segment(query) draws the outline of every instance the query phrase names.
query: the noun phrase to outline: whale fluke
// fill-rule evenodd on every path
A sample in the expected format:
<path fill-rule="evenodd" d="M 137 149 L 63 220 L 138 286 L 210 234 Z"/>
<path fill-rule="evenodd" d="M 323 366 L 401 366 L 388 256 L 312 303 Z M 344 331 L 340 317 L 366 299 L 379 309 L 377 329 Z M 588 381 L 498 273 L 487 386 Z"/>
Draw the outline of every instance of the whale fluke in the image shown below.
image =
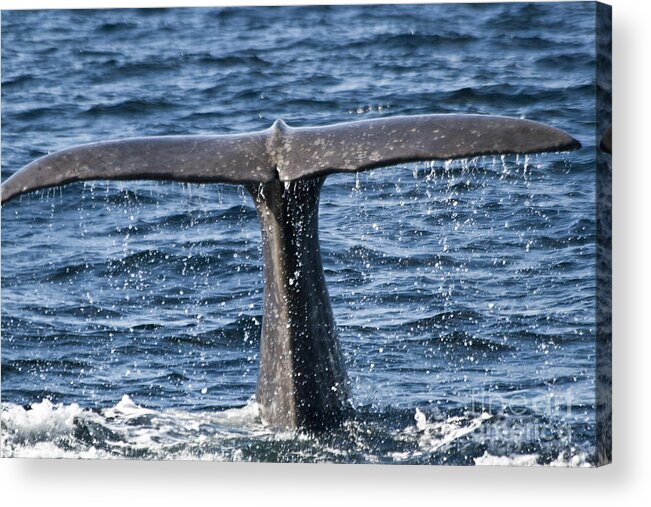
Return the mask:
<path fill-rule="evenodd" d="M 170 136 L 139 138 L 92 143 L 66 149 L 44 156 L 23 167 L 3 183 L 1 189 L 1 202 L 4 203 L 26 192 L 86 180 L 168 180 L 201 183 L 265 183 L 276 178 L 274 164 L 266 147 L 268 131 L 239 135 L 209 136 Z"/>
<path fill-rule="evenodd" d="M 318 211 L 320 190 L 327 174 L 362 170 L 410 161 L 459 158 L 490 154 L 527 153 L 577 149 L 581 144 L 562 131 L 533 121 L 487 116 L 422 115 L 369 120 L 319 127 L 291 128 L 279 119 L 267 130 L 241 135 L 140 138 L 96 143 L 60 151 L 37 160 L 22 168 L 1 185 L 2 203 L 25 192 L 81 180 L 100 179 L 156 179 L 192 182 L 222 182 L 243 184 L 253 198 L 260 219 L 264 262 L 264 294 L 259 373 L 256 397 L 263 421 L 275 428 L 315 431 L 329 428 L 343 420 L 349 411 L 347 378 L 322 266 L 318 236 Z"/>
<path fill-rule="evenodd" d="M 561 130 L 533 121 L 496 116 L 476 115 L 419 115 L 415 116 L 401 116 L 352 122 L 320 127 L 294 128 L 283 128 L 279 136 L 282 140 L 275 154 L 280 180 L 286 181 L 339 172 L 355 172 L 385 166 L 417 161 L 455 159 L 494 154 L 521 154 L 572 150 L 580 147 L 580 143 Z"/>
<path fill-rule="evenodd" d="M 533 121 L 493 116 L 471 115 L 422 115 L 383 118 L 316 127 L 291 128 L 279 119 L 267 130 L 245 134 L 205 136 L 178 136 L 139 138 L 93 143 L 58 151 L 32 162 L 11 176 L 1 187 L 1 203 L 5 202 L 26 192 L 86 180 L 168 180 L 199 183 L 267 183 L 275 179 L 286 182 L 339 172 L 352 172 L 418 160 L 444 160 L 490 154 L 527 153 L 571 150 L 580 147 L 579 143 L 561 130 Z"/>

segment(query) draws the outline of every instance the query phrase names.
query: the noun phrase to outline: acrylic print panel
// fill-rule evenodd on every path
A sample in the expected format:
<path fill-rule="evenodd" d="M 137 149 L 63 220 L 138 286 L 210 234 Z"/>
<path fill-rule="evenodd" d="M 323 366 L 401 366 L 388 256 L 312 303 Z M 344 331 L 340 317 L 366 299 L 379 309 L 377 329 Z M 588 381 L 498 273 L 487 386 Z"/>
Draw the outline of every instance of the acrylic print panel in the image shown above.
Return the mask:
<path fill-rule="evenodd" d="M 610 461 L 610 155 L 598 146 L 610 120 L 610 8 L 590 2 L 534 3 L 109 10 L 6 11 L 2 13 L 2 305 L 2 452 L 5 457 L 115 458 L 404 464 L 596 466 Z M 58 152 L 81 144 L 128 138 L 142 139 Z"/>

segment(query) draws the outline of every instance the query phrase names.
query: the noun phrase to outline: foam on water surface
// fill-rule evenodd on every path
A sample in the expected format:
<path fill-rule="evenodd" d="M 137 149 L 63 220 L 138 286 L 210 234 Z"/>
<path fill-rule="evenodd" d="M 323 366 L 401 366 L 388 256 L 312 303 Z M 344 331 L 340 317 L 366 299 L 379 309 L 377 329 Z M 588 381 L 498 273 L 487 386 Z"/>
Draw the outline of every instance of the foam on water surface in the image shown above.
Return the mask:
<path fill-rule="evenodd" d="M 271 433 L 260 423 L 257 405 L 252 402 L 243 407 L 219 412 L 199 412 L 193 413 L 176 410 L 155 411 L 136 404 L 126 394 L 115 406 L 99 410 L 82 409 L 77 405 L 53 404 L 48 400 L 32 405 L 29 409 L 3 402 L 1 416 L 3 434 L 2 439 L 3 457 L 138 457 L 148 459 L 233 459 L 234 455 L 222 454 L 219 448 L 217 454 L 206 453 L 205 449 L 216 441 L 228 454 L 228 441 L 246 435 L 253 438 Z"/>
<path fill-rule="evenodd" d="M 129 458 L 177 460 L 194 459 L 221 461 L 284 461 L 387 463 L 443 463 L 460 448 L 465 452 L 478 453 L 482 447 L 473 445 L 470 436 L 494 417 L 486 413 L 449 417 L 438 421 L 417 409 L 413 415 L 412 422 L 395 429 L 381 426 L 381 417 L 356 418 L 345 422 L 343 426 L 327 435 L 311 435 L 295 432 L 271 432 L 260 420 L 257 405 L 253 400 L 243 407 L 214 412 L 189 412 L 171 409 L 157 411 L 140 406 L 125 394 L 115 406 L 98 410 L 81 409 L 77 404 L 53 404 L 47 399 L 28 408 L 4 402 L 0 413 L 2 425 L 2 457 L 13 457 L 113 459 Z M 472 465 L 510 465 L 525 466 L 542 464 L 539 454 L 496 456 L 486 452 L 475 456 Z M 557 458 L 546 463 L 552 466 L 590 466 L 586 453 L 572 455 L 561 452 Z M 379 451 L 371 443 L 380 437 Z"/>
<path fill-rule="evenodd" d="M 542 463 L 538 454 L 511 455 L 505 456 L 495 456 L 485 452 L 482 456 L 474 459 L 475 465 L 488 466 L 542 466 L 543 464 L 547 466 L 572 468 L 583 467 L 592 467 L 588 457 L 585 453 L 580 453 L 573 455 L 567 455 L 564 453 L 559 454 L 557 458 L 550 462 L 546 463 Z"/>

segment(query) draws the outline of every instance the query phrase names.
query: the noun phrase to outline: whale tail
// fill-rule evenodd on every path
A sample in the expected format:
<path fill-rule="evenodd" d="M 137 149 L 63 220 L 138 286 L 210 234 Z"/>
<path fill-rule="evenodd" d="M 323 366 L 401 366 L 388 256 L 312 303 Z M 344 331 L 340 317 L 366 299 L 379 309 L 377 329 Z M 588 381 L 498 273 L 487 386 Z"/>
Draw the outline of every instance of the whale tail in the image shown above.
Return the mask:
<path fill-rule="evenodd" d="M 493 116 L 471 115 L 419 115 L 366 120 L 319 127 L 291 128 L 279 119 L 269 129 L 246 134 L 206 136 L 175 136 L 136 138 L 87 144 L 49 154 L 23 167 L 3 183 L 0 191 L 2 204 L 26 192 L 85 180 L 168 180 L 199 183 L 267 183 L 276 179 L 286 182 L 339 172 L 353 172 L 414 161 L 465 158 L 479 155 L 563 151 L 575 149 L 581 145 L 561 130 L 532 121 Z"/>
<path fill-rule="evenodd" d="M 32 190 L 92 179 L 157 179 L 190 182 L 222 182 L 243 184 L 252 195 L 261 223 L 264 264 L 264 310 L 260 350 L 260 368 L 256 396 L 263 420 L 274 428 L 316 431 L 333 426 L 345 418 L 349 407 L 346 374 L 322 266 L 318 238 L 318 208 L 320 189 L 326 175 L 337 172 L 352 172 L 410 161 L 468 157 L 486 154 L 524 153 L 571 150 L 580 147 L 578 142 L 560 130 L 530 121 L 497 117 L 428 115 L 370 120 L 313 128 L 290 128 L 281 120 L 265 131 L 239 135 L 142 138 L 96 143 L 57 152 L 34 161 L 2 183 L 2 203 Z"/>

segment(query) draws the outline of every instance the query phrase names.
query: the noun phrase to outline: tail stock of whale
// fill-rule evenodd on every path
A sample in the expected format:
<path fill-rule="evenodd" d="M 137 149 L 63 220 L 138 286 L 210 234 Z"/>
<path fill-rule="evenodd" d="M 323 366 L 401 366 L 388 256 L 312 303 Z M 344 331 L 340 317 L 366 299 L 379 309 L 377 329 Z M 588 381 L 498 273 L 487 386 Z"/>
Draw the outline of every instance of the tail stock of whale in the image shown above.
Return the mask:
<path fill-rule="evenodd" d="M 327 174 L 351 172 L 421 160 L 443 160 L 493 154 L 517 154 L 573 150 L 581 147 L 577 141 L 562 131 L 533 121 L 481 115 L 420 115 L 358 121 L 319 127 L 291 128 L 279 119 L 267 130 L 238 135 L 149 137 L 93 143 L 59 151 L 36 160 L 18 171 L 3 183 L 0 190 L 2 204 L 24 193 L 82 180 L 167 180 L 201 183 L 232 183 L 244 185 L 252 196 L 261 222 L 264 262 L 264 295 L 259 377 L 256 396 L 263 420 L 274 428 L 316 431 L 333 426 L 344 418 L 348 410 L 348 385 L 321 261 L 318 236 L 318 206 L 320 190 Z"/>

